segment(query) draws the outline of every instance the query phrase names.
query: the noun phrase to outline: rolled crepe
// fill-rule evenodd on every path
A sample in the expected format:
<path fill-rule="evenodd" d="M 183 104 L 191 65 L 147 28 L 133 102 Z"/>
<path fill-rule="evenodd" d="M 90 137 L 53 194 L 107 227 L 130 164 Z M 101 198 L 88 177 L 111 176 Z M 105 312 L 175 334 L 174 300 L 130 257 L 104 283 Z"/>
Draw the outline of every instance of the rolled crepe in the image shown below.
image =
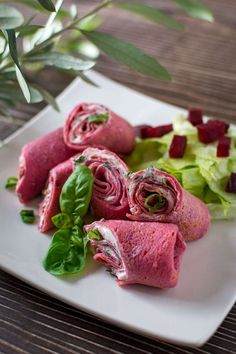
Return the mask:
<path fill-rule="evenodd" d="M 93 192 L 91 202 L 91 210 L 93 215 L 98 218 L 115 219 L 125 219 L 129 210 L 126 187 L 125 185 L 128 169 L 124 162 L 115 154 L 107 150 L 94 148 L 93 147 L 85 149 L 79 158 L 79 160 L 92 170 L 94 177 Z"/>
<path fill-rule="evenodd" d="M 63 128 L 58 128 L 58 129 L 25 145 L 22 150 L 19 161 L 19 179 L 17 184 L 16 191 L 20 201 L 25 204 L 41 193 L 45 186 L 49 172 L 53 167 L 66 160 L 76 153 L 76 152 L 65 145 L 63 137 Z"/>
<path fill-rule="evenodd" d="M 73 171 L 73 160 L 69 159 L 53 168 L 50 172 L 47 184 L 47 186 L 44 191 L 44 198 L 40 205 L 39 214 L 39 223 L 38 227 L 41 232 L 46 232 L 54 227 L 52 220 L 53 216 L 60 212 L 60 207 L 59 203 L 60 195 L 62 188 L 67 179 Z"/>
<path fill-rule="evenodd" d="M 137 221 L 150 221 L 172 223 L 177 225 L 185 240 L 188 241 L 198 239 L 206 234 L 210 223 L 210 216 L 207 206 L 200 200 L 183 189 L 177 180 L 172 176 L 164 172 L 154 168 L 148 168 L 148 169 L 136 172 L 130 175 L 127 180 L 128 198 L 130 209 L 130 213 L 127 215 L 129 219 Z"/>
<path fill-rule="evenodd" d="M 133 150 L 135 143 L 135 132 L 133 127 L 125 120 L 106 107 L 100 104 L 90 103 L 81 103 L 75 107 L 69 115 L 64 127 L 64 139 L 66 144 L 71 148 L 82 151 L 84 145 L 102 146 L 116 153 L 127 154 Z M 100 121 L 95 119 L 100 117 Z"/>
<path fill-rule="evenodd" d="M 150 222 L 136 222 L 120 220 L 111 220 L 107 221 L 98 221 L 86 226 L 85 229 L 88 234 L 91 230 L 101 237 L 100 241 L 94 238 L 90 240 L 90 244 L 94 252 L 94 259 L 106 266 L 117 279 L 119 285 L 134 284 L 142 284 L 160 288 L 169 288 L 174 287 L 177 283 L 179 273 L 181 257 L 186 247 L 184 240 L 176 225 Z"/>

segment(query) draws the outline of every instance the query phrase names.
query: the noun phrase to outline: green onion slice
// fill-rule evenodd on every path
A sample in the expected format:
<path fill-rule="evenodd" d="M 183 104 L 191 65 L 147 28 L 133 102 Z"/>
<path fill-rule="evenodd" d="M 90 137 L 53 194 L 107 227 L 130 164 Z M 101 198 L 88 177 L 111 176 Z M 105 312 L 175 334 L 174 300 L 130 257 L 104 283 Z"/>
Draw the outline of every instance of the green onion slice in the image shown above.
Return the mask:
<path fill-rule="evenodd" d="M 35 220 L 35 218 L 34 211 L 32 210 L 21 210 L 20 213 L 21 218 L 24 223 L 29 224 L 33 224 Z"/>

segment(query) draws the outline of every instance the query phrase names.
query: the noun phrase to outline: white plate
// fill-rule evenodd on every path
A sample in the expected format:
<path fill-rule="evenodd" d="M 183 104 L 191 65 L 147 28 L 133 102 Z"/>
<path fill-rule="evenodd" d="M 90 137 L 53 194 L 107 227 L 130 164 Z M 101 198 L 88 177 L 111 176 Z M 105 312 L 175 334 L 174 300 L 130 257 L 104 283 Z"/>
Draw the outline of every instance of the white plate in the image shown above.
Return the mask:
<path fill-rule="evenodd" d="M 45 272 L 41 263 L 50 243 L 50 236 L 40 234 L 36 226 L 27 225 L 22 223 L 19 216 L 19 212 L 22 207 L 13 192 L 4 189 L 4 184 L 8 176 L 17 176 L 17 162 L 21 147 L 26 143 L 62 125 L 69 111 L 78 103 L 83 101 L 103 103 L 135 124 L 149 123 L 154 124 L 162 124 L 168 122 L 176 115 L 184 111 L 179 108 L 160 102 L 135 92 L 109 80 L 101 75 L 91 71 L 89 76 L 99 84 L 100 88 L 94 88 L 77 79 L 61 94 L 58 100 L 61 108 L 61 113 L 56 113 L 52 108 L 48 107 L 41 112 L 22 129 L 8 139 L 6 143 L 0 150 L 0 267 L 36 287 L 74 306 L 91 313 L 118 325 L 145 335 L 184 345 L 199 346 L 205 343 L 218 327 L 235 302 L 236 296 L 236 222 L 213 222 L 209 234 L 201 240 L 189 244 L 183 262 L 178 286 L 174 289 L 160 290 L 143 286 L 129 286 L 121 289 L 112 277 L 101 267 L 90 261 L 88 269 L 79 276 L 66 279 L 58 279 Z"/>

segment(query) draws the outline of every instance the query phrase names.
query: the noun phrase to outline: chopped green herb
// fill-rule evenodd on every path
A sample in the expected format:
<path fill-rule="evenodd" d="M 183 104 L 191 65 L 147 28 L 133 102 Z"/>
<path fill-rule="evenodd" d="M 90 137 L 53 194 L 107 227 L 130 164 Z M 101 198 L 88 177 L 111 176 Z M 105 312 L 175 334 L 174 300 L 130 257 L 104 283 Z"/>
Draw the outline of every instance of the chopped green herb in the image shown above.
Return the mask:
<path fill-rule="evenodd" d="M 5 183 L 5 188 L 8 189 L 14 189 L 16 186 L 18 179 L 14 177 L 9 177 L 7 180 L 6 185 Z"/>
<path fill-rule="evenodd" d="M 29 224 L 33 224 L 35 220 L 35 218 L 34 211 L 32 210 L 21 210 L 20 213 L 21 218 L 24 223 Z"/>
<path fill-rule="evenodd" d="M 101 240 L 102 237 L 99 231 L 95 230 L 91 230 L 90 232 L 89 230 L 88 237 L 91 241 L 91 239 Z"/>
<path fill-rule="evenodd" d="M 85 161 L 85 156 L 81 155 L 83 156 L 77 157 L 79 158 L 74 159 L 74 162 L 75 164 L 82 163 Z"/>
<path fill-rule="evenodd" d="M 145 199 L 145 203 L 144 204 L 145 208 L 149 210 L 149 212 L 153 212 L 152 213 L 156 212 L 156 211 L 161 209 L 165 206 L 166 202 L 166 200 L 164 197 L 157 193 L 152 193 Z"/>
<path fill-rule="evenodd" d="M 91 115 L 88 119 L 88 123 L 103 123 L 107 122 L 109 115 L 107 111 L 106 113 L 95 115 Z"/>

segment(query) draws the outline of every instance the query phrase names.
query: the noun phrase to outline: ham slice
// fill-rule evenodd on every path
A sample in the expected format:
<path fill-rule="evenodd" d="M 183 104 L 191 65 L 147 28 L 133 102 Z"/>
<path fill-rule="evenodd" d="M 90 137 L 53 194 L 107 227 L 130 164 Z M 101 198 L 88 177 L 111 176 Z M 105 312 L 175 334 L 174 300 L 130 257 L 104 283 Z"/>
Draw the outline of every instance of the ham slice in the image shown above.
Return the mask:
<path fill-rule="evenodd" d="M 142 284 L 160 288 L 170 288 L 176 286 L 179 274 L 181 258 L 186 246 L 183 238 L 176 225 L 150 222 L 136 222 L 121 220 L 111 220 L 107 221 L 98 221 L 86 226 L 85 229 L 87 233 L 93 231 L 102 238 L 99 240 L 95 239 L 91 239 L 90 244 L 94 253 L 94 260 L 101 263 L 106 266 L 117 279 L 119 285 L 134 284 Z"/>
<path fill-rule="evenodd" d="M 149 221 L 171 223 L 176 224 L 186 241 L 198 239 L 206 234 L 210 223 L 210 215 L 207 206 L 200 200 L 183 189 L 177 180 L 172 176 L 164 172 L 154 168 L 148 168 L 148 169 L 136 172 L 130 175 L 127 180 L 128 198 L 130 209 L 130 213 L 127 215 L 129 219 L 137 221 Z"/>
<path fill-rule="evenodd" d="M 116 114 L 106 107 L 100 104 L 90 103 L 81 103 L 74 108 L 68 117 L 64 127 L 64 140 L 68 147 L 75 149 L 78 151 L 84 151 L 84 146 L 102 146 L 116 153 L 127 154 L 133 150 L 135 143 L 135 133 L 134 129 L 127 121 Z M 99 121 L 94 120 L 89 122 L 90 119 L 98 116 L 102 119 Z"/>
<path fill-rule="evenodd" d="M 115 219 L 125 219 L 129 210 L 126 187 L 126 178 L 128 171 L 128 169 L 124 162 L 115 154 L 107 150 L 90 147 L 84 150 L 79 159 L 83 163 L 92 170 L 94 177 L 93 192 L 91 202 L 91 209 L 94 216 L 98 218 Z"/>
<path fill-rule="evenodd" d="M 25 204 L 41 193 L 45 186 L 49 172 L 53 167 L 66 160 L 76 153 L 76 152 L 65 145 L 63 137 L 63 128 L 59 128 L 54 131 L 27 144 L 23 147 L 19 161 L 19 179 L 17 184 L 16 191 L 20 201 Z"/>
<path fill-rule="evenodd" d="M 38 227 L 41 232 L 44 232 L 48 231 L 54 227 L 52 220 L 53 216 L 60 212 L 60 204 L 59 206 L 60 195 L 62 188 L 67 179 L 73 171 L 73 159 L 69 159 L 53 168 L 50 172 L 46 189 L 44 191 L 44 198 L 40 205 L 39 214 L 40 218 Z"/>

